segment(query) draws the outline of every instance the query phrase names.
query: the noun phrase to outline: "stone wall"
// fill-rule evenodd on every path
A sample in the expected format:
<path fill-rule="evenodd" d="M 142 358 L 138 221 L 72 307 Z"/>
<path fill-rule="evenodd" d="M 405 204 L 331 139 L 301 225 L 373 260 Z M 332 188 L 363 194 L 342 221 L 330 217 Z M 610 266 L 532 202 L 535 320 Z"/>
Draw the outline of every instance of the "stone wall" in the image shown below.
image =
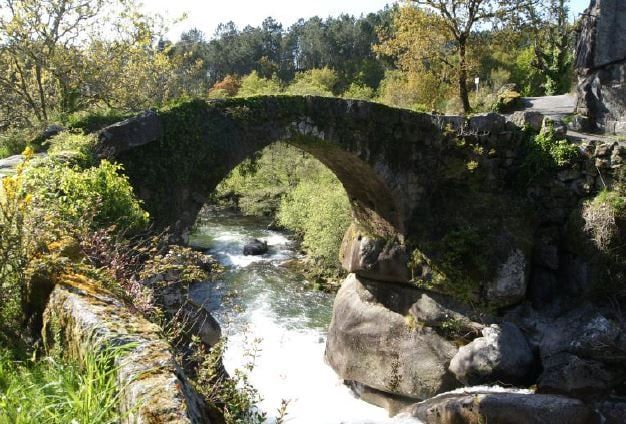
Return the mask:
<path fill-rule="evenodd" d="M 115 360 L 118 377 L 118 386 L 121 390 L 120 407 L 124 423 L 135 424 L 170 423 L 174 424 L 195 423 L 210 423 L 204 412 L 203 402 L 194 391 L 175 359 L 170 347 L 161 337 L 160 328 L 128 309 L 114 296 L 83 276 L 69 275 L 61 278 L 52 291 L 44 313 L 44 342 L 47 349 L 55 349 L 76 360 L 82 360 L 87 352 L 99 352 L 106 348 L 128 346 Z"/>

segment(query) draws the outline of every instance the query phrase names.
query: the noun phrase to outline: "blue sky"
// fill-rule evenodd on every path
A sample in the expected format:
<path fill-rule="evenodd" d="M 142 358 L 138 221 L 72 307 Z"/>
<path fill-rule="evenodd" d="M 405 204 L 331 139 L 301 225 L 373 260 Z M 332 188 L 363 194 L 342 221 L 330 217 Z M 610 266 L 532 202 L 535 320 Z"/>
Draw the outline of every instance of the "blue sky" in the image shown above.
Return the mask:
<path fill-rule="evenodd" d="M 265 17 L 272 16 L 286 27 L 294 23 L 297 19 L 318 16 L 325 17 L 338 15 L 344 13 L 355 15 L 377 11 L 394 2 L 394 0 L 248 0 L 143 0 L 145 9 L 152 12 L 157 12 L 172 20 L 187 13 L 187 19 L 172 26 L 168 34 L 169 39 L 177 39 L 181 32 L 193 27 L 201 29 L 206 35 L 210 37 L 219 23 L 233 20 L 240 29 L 247 25 L 259 25 Z M 589 3 L 589 0 L 571 0 L 572 14 L 580 14 Z"/>

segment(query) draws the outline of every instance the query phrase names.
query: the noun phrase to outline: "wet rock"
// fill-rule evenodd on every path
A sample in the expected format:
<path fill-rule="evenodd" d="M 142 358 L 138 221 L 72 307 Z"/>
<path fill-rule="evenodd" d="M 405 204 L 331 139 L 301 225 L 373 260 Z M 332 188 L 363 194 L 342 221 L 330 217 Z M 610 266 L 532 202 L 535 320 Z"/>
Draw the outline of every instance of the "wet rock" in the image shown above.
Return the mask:
<path fill-rule="evenodd" d="M 467 385 L 475 385 L 500 382 L 506 384 L 524 384 L 533 370 L 534 356 L 526 339 L 517 326 L 508 322 L 504 322 L 500 325 L 494 324 L 482 331 L 484 337 L 477 338 L 467 345 L 461 347 L 450 363 L 449 369 L 454 373 L 458 380 Z"/>
<path fill-rule="evenodd" d="M 407 410 L 410 415 L 419 419 L 426 424 L 472 424 L 485 423 L 508 424 L 589 424 L 599 423 L 597 414 L 579 400 L 555 395 L 547 395 L 524 393 L 509 391 L 482 391 L 478 389 L 474 391 L 461 391 L 443 394 L 414 405 Z"/>
<path fill-rule="evenodd" d="M 257 239 L 251 239 L 246 242 L 243 249 L 243 255 L 262 255 L 268 252 L 268 245 L 266 241 L 262 241 Z"/>
<path fill-rule="evenodd" d="M 618 324 L 607 318 L 596 308 L 590 304 L 583 304 L 564 313 L 557 309 L 538 312 L 526 306 L 521 307 L 506 316 L 524 330 L 532 347 L 538 351 L 541 359 L 543 371 L 539 378 L 538 385 L 540 391 L 552 393 L 560 393 L 583 398 L 594 398 L 607 393 L 619 385 L 626 375 L 623 364 L 626 359 L 626 341 L 624 332 Z"/>
<path fill-rule="evenodd" d="M 221 339 L 221 328 L 219 324 L 213 317 L 203 304 L 199 303 L 192 298 L 189 293 L 189 284 L 177 282 L 172 282 L 155 288 L 155 292 L 158 304 L 162 307 L 165 313 L 170 319 L 174 319 L 180 323 L 182 331 L 189 336 L 193 335 L 199 337 L 202 342 L 208 346 L 213 346 Z"/>
<path fill-rule="evenodd" d="M 394 416 L 404 409 L 415 403 L 415 399 L 405 397 L 391 394 L 381 391 L 372 388 L 357 382 L 347 382 L 348 386 L 352 389 L 353 393 L 362 401 L 375 405 L 384 409 L 388 412 L 390 416 Z"/>
<path fill-rule="evenodd" d="M 404 316 L 389 309 L 379 301 L 380 293 L 375 296 L 364 284 L 373 284 L 391 299 L 403 300 L 402 292 L 396 292 L 390 283 L 379 284 L 362 280 L 352 273 L 344 282 L 336 297 L 333 309 L 333 315 L 328 334 L 325 357 L 330 366 L 345 380 L 358 382 L 380 391 L 418 399 L 424 399 L 453 388 L 458 384 L 447 368 L 452 357 L 456 354 L 457 350 L 453 344 L 429 328 L 412 328 Z"/>

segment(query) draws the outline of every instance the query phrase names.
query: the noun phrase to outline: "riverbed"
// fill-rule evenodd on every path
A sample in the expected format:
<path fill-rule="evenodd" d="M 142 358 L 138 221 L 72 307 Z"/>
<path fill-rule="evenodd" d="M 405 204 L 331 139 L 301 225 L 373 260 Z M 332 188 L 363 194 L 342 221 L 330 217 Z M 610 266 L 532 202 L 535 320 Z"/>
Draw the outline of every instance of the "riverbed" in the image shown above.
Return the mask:
<path fill-rule="evenodd" d="M 304 424 L 397 424 L 420 423 L 414 419 L 406 417 L 389 418 L 385 410 L 359 400 L 324 361 L 326 335 L 332 313 L 333 295 L 307 289 L 307 283 L 301 275 L 284 265 L 288 261 L 298 257 L 297 245 L 289 234 L 268 230 L 266 220 L 224 212 L 211 212 L 200 217 L 190 238 L 191 246 L 206 249 L 227 268 L 220 281 L 200 284 L 193 288 L 192 295 L 207 304 L 215 318 L 219 321 L 227 341 L 224 356 L 225 367 L 231 373 L 254 360 L 254 367 L 250 375 L 250 382 L 263 398 L 257 407 L 268 415 L 268 423 L 274 423 L 282 400 L 289 401 L 285 423 Z M 242 252 L 245 241 L 250 238 L 257 238 L 268 242 L 270 252 L 261 256 L 244 256 Z"/>

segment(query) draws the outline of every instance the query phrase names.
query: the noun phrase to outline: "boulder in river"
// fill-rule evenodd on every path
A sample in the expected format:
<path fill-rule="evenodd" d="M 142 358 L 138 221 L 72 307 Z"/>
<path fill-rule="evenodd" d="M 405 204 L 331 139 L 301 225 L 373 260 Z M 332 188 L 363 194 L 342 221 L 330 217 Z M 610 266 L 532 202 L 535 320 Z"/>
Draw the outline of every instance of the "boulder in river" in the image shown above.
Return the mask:
<path fill-rule="evenodd" d="M 415 399 L 425 399 L 454 388 L 460 385 L 448 369 L 450 361 L 457 351 L 456 346 L 429 327 L 412 326 L 408 316 L 390 309 L 387 300 L 397 300 L 406 299 L 411 294 L 404 291 L 412 289 L 404 285 L 405 290 L 390 283 L 376 285 L 376 283 L 351 274 L 344 282 L 335 299 L 332 320 L 328 334 L 325 357 L 328 363 L 344 380 L 357 382 L 383 392 Z"/>
<path fill-rule="evenodd" d="M 262 241 L 257 239 L 250 239 L 245 243 L 243 250 L 243 254 L 247 256 L 248 255 L 262 255 L 268 252 L 268 245 L 266 241 Z"/>

